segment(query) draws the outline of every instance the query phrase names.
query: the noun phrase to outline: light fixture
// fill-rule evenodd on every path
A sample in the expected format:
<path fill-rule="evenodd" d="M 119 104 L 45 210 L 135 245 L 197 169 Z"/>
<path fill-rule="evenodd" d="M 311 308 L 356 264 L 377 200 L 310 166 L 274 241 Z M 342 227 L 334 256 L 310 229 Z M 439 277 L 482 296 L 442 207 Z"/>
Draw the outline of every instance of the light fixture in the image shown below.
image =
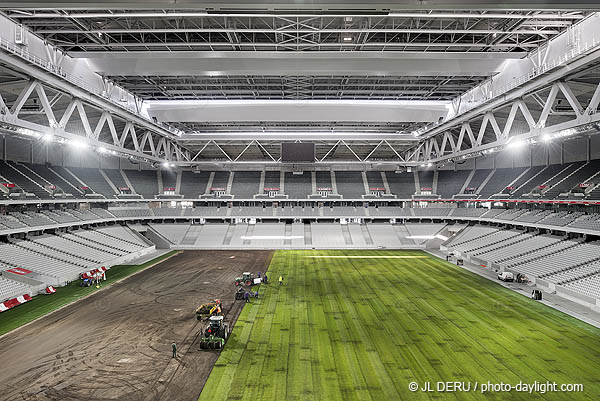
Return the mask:
<path fill-rule="evenodd" d="M 45 142 L 49 142 L 52 141 L 53 137 L 53 135 L 51 134 L 44 134 L 42 137 L 42 138 Z"/>
<path fill-rule="evenodd" d="M 167 161 L 166 161 L 162 163 L 162 167 L 167 168 L 171 167 L 170 166 L 169 162 Z"/>
<path fill-rule="evenodd" d="M 99 147 L 97 150 L 98 152 L 103 154 L 107 152 L 107 149 L 103 147 Z"/>
<path fill-rule="evenodd" d="M 344 42 L 351 42 L 353 41 L 353 37 L 349 36 L 344 36 L 343 39 Z"/>
<path fill-rule="evenodd" d="M 88 147 L 88 144 L 83 141 L 76 139 L 74 139 L 69 141 L 69 144 L 75 148 L 84 149 Z"/>
<path fill-rule="evenodd" d="M 507 147 L 513 149 L 520 148 L 524 146 L 525 144 L 526 143 L 520 140 L 515 140 L 517 141 L 512 141 L 509 143 L 508 143 Z"/>

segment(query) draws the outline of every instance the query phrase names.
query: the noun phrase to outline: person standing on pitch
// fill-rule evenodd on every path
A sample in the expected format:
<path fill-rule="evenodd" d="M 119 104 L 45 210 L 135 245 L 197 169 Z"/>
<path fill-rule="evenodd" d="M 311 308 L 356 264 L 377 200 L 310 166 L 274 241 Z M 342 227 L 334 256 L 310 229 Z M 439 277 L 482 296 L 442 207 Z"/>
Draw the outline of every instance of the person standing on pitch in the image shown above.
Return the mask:
<path fill-rule="evenodd" d="M 283 277 L 281 274 L 279 277 L 279 285 L 282 285 L 283 283 Z"/>
<path fill-rule="evenodd" d="M 173 342 L 172 345 L 172 358 L 176 358 L 177 356 L 177 347 L 175 342 Z"/>

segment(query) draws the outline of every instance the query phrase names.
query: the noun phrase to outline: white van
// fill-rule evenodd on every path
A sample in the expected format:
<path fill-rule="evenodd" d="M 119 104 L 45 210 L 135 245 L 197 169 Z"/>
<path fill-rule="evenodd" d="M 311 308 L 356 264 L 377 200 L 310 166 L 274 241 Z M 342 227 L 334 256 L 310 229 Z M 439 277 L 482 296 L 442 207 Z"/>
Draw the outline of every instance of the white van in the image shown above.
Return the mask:
<path fill-rule="evenodd" d="M 503 272 L 499 274 L 498 275 L 498 279 L 502 281 L 509 282 L 513 282 L 514 280 L 514 274 L 511 272 Z"/>

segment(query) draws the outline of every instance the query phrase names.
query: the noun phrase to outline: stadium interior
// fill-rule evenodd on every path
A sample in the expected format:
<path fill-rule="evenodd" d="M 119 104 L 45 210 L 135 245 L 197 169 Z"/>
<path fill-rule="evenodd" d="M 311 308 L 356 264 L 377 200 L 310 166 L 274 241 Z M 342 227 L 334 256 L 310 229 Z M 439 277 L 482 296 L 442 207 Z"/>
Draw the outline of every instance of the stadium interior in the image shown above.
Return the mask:
<path fill-rule="evenodd" d="M 445 332 L 443 339 L 415 337 L 414 342 L 375 345 L 338 334 L 351 326 L 347 319 L 375 326 L 368 316 L 389 316 L 401 326 L 403 318 L 378 308 L 404 308 L 406 319 L 415 319 L 420 303 L 436 297 L 455 314 L 470 295 L 446 293 L 444 275 L 461 277 L 467 291 L 478 288 L 496 303 L 457 316 L 458 327 L 485 325 L 485 313 L 519 311 L 527 322 L 490 322 L 483 342 L 503 327 L 502 337 L 531 346 L 504 359 L 499 342 L 490 354 L 510 373 L 497 372 L 497 382 L 537 368 L 536 380 L 554 380 L 554 356 L 537 354 L 546 368 L 524 362 L 539 347 L 570 360 L 585 358 L 575 345 L 561 350 L 558 338 L 535 337 L 557 319 L 583 342 L 598 343 L 600 328 L 600 3 L 592 1 L 430 1 L 277 0 L 263 3 L 243 1 L 61 1 L 0 1 L 0 359 L 23 361 L 21 371 L 0 373 L 0 383 L 10 383 L 0 399 L 267 400 L 431 399 L 442 395 L 408 388 L 409 383 L 484 380 L 469 369 L 489 362 L 475 358 L 459 369 L 461 356 L 441 357 L 450 329 L 417 324 L 416 335 Z M 268 323 L 291 335 L 301 324 L 316 325 L 321 312 L 339 322 L 318 326 L 332 338 L 329 360 L 355 352 L 344 367 L 369 363 L 391 381 L 372 383 L 368 373 L 339 367 L 327 369 L 312 345 L 293 351 L 304 333 L 280 345 L 273 330 L 267 340 L 254 333 Z M 110 360 L 96 354 L 96 362 L 80 364 L 78 351 L 68 357 L 58 339 L 75 331 L 88 309 L 107 316 L 70 338 L 73 348 L 116 321 L 141 331 L 138 345 L 115 341 Z M 357 265 L 366 273 L 357 280 L 385 280 L 405 301 L 332 307 L 331 295 L 346 291 L 328 285 L 354 273 Z M 202 334 L 192 312 L 202 298 L 221 298 L 232 333 L 224 336 L 222 351 L 200 352 Z M 258 284 L 252 305 L 234 302 L 233 279 L 247 271 L 269 273 L 272 284 Z M 589 350 L 593 365 L 579 367 L 586 390 L 566 397 L 555 392 L 542 399 L 599 399 L 600 387 L 590 372 L 600 365 L 600 349 Z M 384 356 L 430 342 L 442 348 L 393 371 Z M 127 381 L 111 388 L 132 356 L 116 357 L 126 347 L 138 347 L 149 369 L 127 372 Z M 97 306 L 120 288 L 154 304 L 159 317 L 140 320 L 153 313 L 119 292 L 109 306 Z M 252 377 L 235 355 L 273 346 L 254 358 L 262 377 Z M 48 347 L 23 357 L 10 348 L 24 335 Z M 324 312 L 313 311 L 294 284 L 296 280 L 319 297 Z M 267 365 L 272 353 L 292 355 L 311 365 Z M 171 342 L 190 346 L 179 365 L 158 355 L 170 353 Z M 87 292 L 54 304 L 50 300 L 77 288 L 82 280 L 95 279 Z M 76 390 L 74 378 L 90 374 L 103 385 Z M 425 269 L 435 266 L 430 282 L 419 272 L 409 274 L 411 257 Z M 324 375 L 334 372 L 330 391 L 316 376 L 317 365 Z M 459 392 L 454 399 L 488 399 L 488 394 Z M 285 379 L 281 385 L 254 386 L 266 377 Z M 414 277 L 423 292 L 402 293 Z M 138 266 L 134 277 L 120 276 L 123 266 Z M 577 383 L 576 369 L 555 379 Z M 300 380 L 304 369 L 314 369 L 311 384 Z M 319 270 L 302 258 L 332 263 Z M 234 390 L 233 377 L 249 386 L 246 391 Z M 382 260 L 381 271 L 374 265 L 351 258 Z M 348 258 L 345 268 L 325 258 Z M 429 319 L 438 319 L 437 312 L 420 310 Z M 528 395 L 512 393 L 513 399 L 539 399 Z M 49 367 L 54 355 L 65 368 Z M 373 288 L 356 286 L 356 293 L 365 294 Z M 121 281 L 101 283 L 114 273 Z M 249 345 L 241 351 L 234 347 L 245 340 Z"/>

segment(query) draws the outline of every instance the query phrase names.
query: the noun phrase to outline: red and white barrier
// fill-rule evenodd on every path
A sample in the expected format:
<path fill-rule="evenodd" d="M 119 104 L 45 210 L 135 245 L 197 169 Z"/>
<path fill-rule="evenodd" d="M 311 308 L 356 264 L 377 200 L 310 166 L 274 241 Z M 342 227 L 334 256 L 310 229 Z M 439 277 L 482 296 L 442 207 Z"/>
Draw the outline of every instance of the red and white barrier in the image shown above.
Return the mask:
<path fill-rule="evenodd" d="M 97 277 L 98 274 L 103 275 L 104 275 L 104 272 L 108 270 L 106 267 L 102 266 L 102 267 L 88 271 L 88 272 L 81 273 L 81 278 L 84 279 L 91 279 Z"/>
<path fill-rule="evenodd" d="M 24 303 L 31 300 L 32 299 L 30 295 L 29 294 L 25 294 L 14 298 L 10 299 L 0 303 L 0 312 L 3 312 L 14 307 Z"/>
<path fill-rule="evenodd" d="M 52 286 L 50 286 L 46 288 L 45 291 L 46 294 L 52 294 L 56 292 L 56 289 Z"/>

